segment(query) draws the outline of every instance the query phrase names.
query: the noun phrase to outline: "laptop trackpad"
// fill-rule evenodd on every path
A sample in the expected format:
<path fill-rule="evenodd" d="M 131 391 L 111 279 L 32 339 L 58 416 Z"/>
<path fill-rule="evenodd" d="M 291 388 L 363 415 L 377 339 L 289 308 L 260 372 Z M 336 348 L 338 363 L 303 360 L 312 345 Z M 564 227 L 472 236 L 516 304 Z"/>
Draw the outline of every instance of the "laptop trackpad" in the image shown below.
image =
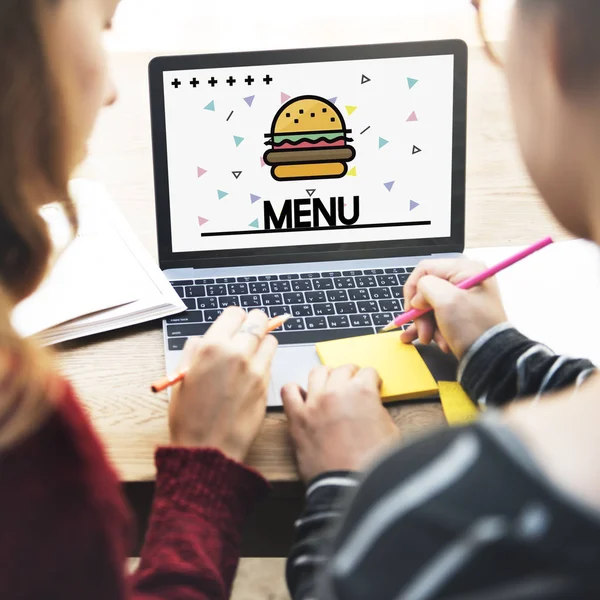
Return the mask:
<path fill-rule="evenodd" d="M 298 384 L 306 390 L 308 375 L 312 368 L 320 364 L 319 360 L 314 346 L 306 346 L 287 346 L 279 348 L 273 361 L 271 387 L 269 393 L 268 406 L 282 406 L 280 391 L 285 384 L 292 382 Z"/>

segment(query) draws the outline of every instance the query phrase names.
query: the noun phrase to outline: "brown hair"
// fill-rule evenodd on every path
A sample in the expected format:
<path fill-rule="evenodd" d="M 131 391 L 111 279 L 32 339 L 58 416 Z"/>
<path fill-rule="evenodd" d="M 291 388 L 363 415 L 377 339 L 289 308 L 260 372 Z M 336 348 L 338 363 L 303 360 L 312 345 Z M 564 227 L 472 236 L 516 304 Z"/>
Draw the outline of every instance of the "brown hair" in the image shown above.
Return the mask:
<path fill-rule="evenodd" d="M 3 83 L 0 97 L 0 425 L 7 426 L 7 415 L 27 414 L 30 418 L 20 429 L 30 430 L 46 411 L 41 408 L 48 394 L 47 361 L 43 361 L 43 354 L 31 344 L 20 339 L 10 326 L 10 311 L 16 303 L 33 292 L 44 277 L 52 248 L 47 227 L 39 212 L 41 205 L 50 201 L 61 201 L 71 224 L 76 225 L 75 211 L 67 192 L 69 178 L 65 139 L 61 134 L 65 129 L 58 84 L 49 65 L 41 24 L 45 12 L 55 10 L 60 0 L 1 0 L 0 12 L 0 79 Z M 0 449 L 4 433 L 11 427 L 0 428 Z M 17 401 L 20 409 L 15 411 Z"/>
<path fill-rule="evenodd" d="M 520 0 L 520 6 L 527 15 L 534 17 L 539 11 L 551 8 L 556 11 L 559 46 L 558 50 L 559 70 L 561 81 L 567 91 L 574 93 L 583 93 L 600 86 L 600 0 Z"/>

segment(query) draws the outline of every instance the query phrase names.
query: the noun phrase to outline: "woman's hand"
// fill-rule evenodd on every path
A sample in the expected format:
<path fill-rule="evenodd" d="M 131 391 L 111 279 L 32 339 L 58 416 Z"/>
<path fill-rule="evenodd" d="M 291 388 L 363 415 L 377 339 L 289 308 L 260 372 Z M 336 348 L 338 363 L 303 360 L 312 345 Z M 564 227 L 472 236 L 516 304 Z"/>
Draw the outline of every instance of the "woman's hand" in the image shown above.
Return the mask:
<path fill-rule="evenodd" d="M 492 327 L 507 320 L 496 281 L 494 277 L 469 290 L 461 290 L 454 285 L 482 271 L 486 265 L 465 259 L 449 260 L 442 259 L 422 261 L 407 280 L 404 289 L 406 311 L 411 308 L 424 309 L 433 308 L 434 312 L 424 316 L 402 334 L 402 341 L 409 344 L 418 338 L 421 343 L 428 344 L 434 339 L 444 352 L 452 351 L 455 356 L 460 359 L 474 342 L 486 331 Z"/>
<path fill-rule="evenodd" d="M 174 389 L 169 409 L 169 421 L 172 445 L 197 447 L 212 447 L 220 450 L 227 456 L 238 461 L 244 460 L 261 427 L 265 414 L 271 363 L 277 348 L 277 340 L 272 336 L 267 334 L 268 318 L 263 311 L 255 310 L 246 315 L 243 309 L 231 306 L 225 310 L 202 339 L 192 338 L 187 342 L 181 367 L 189 369 L 183 382 Z"/>
<path fill-rule="evenodd" d="M 379 392 L 381 381 L 375 370 L 347 365 L 334 370 L 322 366 L 314 368 L 309 377 L 307 393 L 295 384 L 288 384 L 282 390 L 282 399 L 289 422 L 291 435 L 294 442 L 298 466 L 302 478 L 307 482 L 323 472 L 338 470 L 362 470 L 370 459 L 399 438 L 398 430 L 386 409 L 382 405 Z"/>

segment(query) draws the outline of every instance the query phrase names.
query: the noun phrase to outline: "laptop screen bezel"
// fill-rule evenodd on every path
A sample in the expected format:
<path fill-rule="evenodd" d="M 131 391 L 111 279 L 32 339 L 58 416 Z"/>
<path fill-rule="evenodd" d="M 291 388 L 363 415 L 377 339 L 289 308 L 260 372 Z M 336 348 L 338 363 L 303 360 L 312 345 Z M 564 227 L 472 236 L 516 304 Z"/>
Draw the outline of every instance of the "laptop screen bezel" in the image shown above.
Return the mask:
<path fill-rule="evenodd" d="M 159 263 L 162 269 L 193 267 L 201 268 L 274 264 L 411 256 L 440 253 L 460 252 L 464 251 L 465 225 L 466 133 L 468 48 L 462 40 L 430 41 L 386 44 L 261 51 L 215 54 L 155 57 L 149 64 L 149 78 L 156 215 Z M 171 222 L 164 97 L 164 72 L 250 66 L 410 57 L 452 55 L 454 62 L 453 137 L 451 199 L 451 237 L 309 245 L 209 251 L 173 252 Z"/>

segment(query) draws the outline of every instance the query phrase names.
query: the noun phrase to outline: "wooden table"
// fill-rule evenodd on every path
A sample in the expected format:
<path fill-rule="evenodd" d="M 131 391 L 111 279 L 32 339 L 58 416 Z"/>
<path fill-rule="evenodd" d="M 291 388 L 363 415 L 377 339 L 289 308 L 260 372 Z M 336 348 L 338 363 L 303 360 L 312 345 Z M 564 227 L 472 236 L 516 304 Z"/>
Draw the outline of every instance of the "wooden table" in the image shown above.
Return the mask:
<path fill-rule="evenodd" d="M 164 374 L 164 362 L 161 326 L 156 322 L 150 324 L 61 345 L 58 356 L 62 368 L 75 384 L 138 511 L 146 513 L 155 474 L 153 455 L 156 445 L 168 443 L 166 395 L 153 396 L 149 391 L 149 382 Z M 530 243 L 550 233 L 559 239 L 566 237 L 548 214 L 522 167 L 509 114 L 503 74 L 487 62 L 479 48 L 470 52 L 467 195 L 467 247 Z M 113 72 L 120 95 L 118 104 L 103 113 L 91 144 L 90 157 L 80 174 L 104 182 L 139 237 L 153 255 L 157 256 L 156 245 L 151 147 L 146 69 L 152 54 L 126 53 L 113 56 Z M 278 555 L 283 553 L 289 542 L 293 517 L 301 507 L 301 494 L 288 437 L 285 415 L 271 411 L 266 417 L 263 429 L 247 461 L 274 484 L 273 498 L 260 511 L 251 527 L 245 552 L 250 555 Z M 413 434 L 443 424 L 444 419 L 438 403 L 417 403 L 391 407 L 394 419 L 403 432 Z"/>

